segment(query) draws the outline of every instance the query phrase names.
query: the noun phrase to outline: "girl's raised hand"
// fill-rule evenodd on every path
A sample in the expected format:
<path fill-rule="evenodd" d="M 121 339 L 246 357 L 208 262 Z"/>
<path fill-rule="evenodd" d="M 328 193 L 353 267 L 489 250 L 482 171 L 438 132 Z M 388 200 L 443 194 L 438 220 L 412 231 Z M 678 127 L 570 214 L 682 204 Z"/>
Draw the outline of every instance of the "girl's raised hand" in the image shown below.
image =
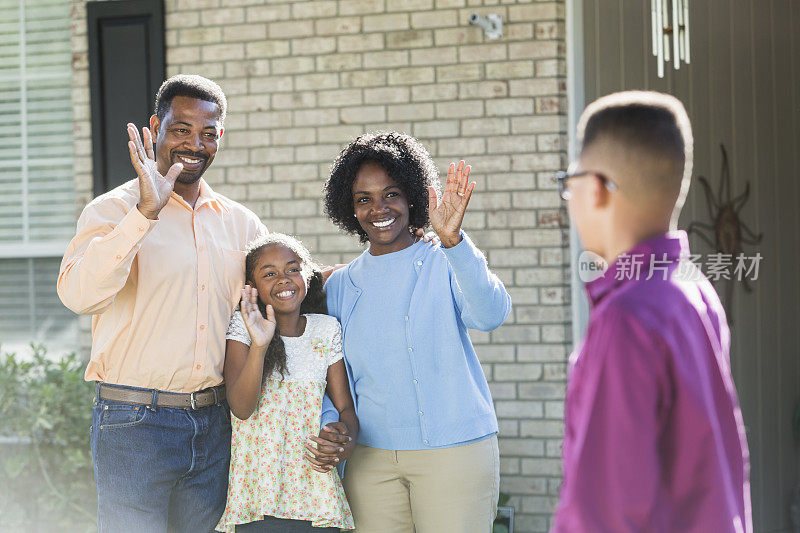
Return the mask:
<path fill-rule="evenodd" d="M 462 160 L 457 164 L 451 163 L 449 167 L 446 185 L 441 199 L 439 199 L 436 191 L 433 187 L 429 187 L 429 215 L 431 226 L 441 240 L 442 245 L 447 248 L 457 245 L 461 240 L 460 231 L 465 212 L 476 183 L 468 180 L 471 167 Z"/>
<path fill-rule="evenodd" d="M 251 346 L 264 347 L 268 346 L 272 339 L 276 329 L 276 321 L 273 309 L 271 305 L 267 305 L 266 310 L 267 317 L 265 319 L 258 307 L 258 294 L 256 289 L 246 284 L 242 290 L 241 313 L 246 327 L 251 339 Z"/>

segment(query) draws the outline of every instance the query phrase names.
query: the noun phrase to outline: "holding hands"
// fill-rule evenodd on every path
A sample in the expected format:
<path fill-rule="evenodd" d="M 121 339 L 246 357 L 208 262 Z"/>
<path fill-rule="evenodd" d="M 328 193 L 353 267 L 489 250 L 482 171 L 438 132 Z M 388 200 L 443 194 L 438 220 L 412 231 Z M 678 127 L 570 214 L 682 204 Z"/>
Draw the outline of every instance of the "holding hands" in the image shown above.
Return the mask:
<path fill-rule="evenodd" d="M 135 125 L 128 123 L 127 128 L 129 139 L 128 145 L 132 164 L 137 173 L 140 191 L 140 200 L 137 207 L 144 216 L 150 219 L 155 219 L 166 204 L 173 190 L 176 181 L 184 166 L 180 163 L 176 163 L 171 166 L 164 177 L 159 173 L 155 159 L 151 131 L 146 127 L 142 128 L 143 143 Z"/>
<path fill-rule="evenodd" d="M 264 318 L 258 306 L 258 294 L 257 289 L 246 284 L 242 290 L 241 309 L 241 314 L 251 340 L 251 346 L 255 347 L 266 348 L 272 339 L 276 329 L 276 321 L 274 311 L 271 305 L 267 305 L 266 310 L 267 317 Z"/>
<path fill-rule="evenodd" d="M 355 447 L 355 441 L 350 435 L 349 429 L 345 423 L 340 421 L 327 424 L 320 430 L 318 437 L 312 436 L 309 440 L 316 444 L 316 448 L 311 442 L 304 444 L 307 451 L 306 458 L 311 464 L 315 471 L 324 473 L 330 471 L 338 465 L 350 458 Z"/>
<path fill-rule="evenodd" d="M 442 245 L 447 249 L 456 245 L 461 241 L 460 229 L 466 209 L 476 184 L 468 180 L 471 167 L 462 160 L 457 164 L 450 163 L 445 189 L 440 200 L 434 187 L 429 187 L 429 216 L 431 226 L 441 240 Z"/>

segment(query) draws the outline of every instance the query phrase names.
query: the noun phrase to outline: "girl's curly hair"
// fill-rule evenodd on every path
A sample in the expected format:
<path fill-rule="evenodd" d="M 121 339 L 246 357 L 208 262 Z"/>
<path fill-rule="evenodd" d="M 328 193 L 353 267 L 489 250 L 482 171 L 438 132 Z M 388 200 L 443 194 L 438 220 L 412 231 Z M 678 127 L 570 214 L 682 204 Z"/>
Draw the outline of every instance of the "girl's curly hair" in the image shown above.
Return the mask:
<path fill-rule="evenodd" d="M 295 253 L 301 261 L 301 274 L 306 284 L 307 293 L 300 307 L 300 314 L 316 313 L 321 314 L 327 314 L 327 309 L 324 288 L 324 282 L 320 268 L 312 259 L 310 253 L 300 240 L 288 235 L 279 233 L 271 233 L 250 243 L 247 248 L 247 253 L 245 261 L 245 271 L 247 283 L 254 287 L 254 271 L 262 251 L 270 246 L 276 245 L 285 247 Z M 264 379 L 268 378 L 274 371 L 279 372 L 283 378 L 287 370 L 285 346 L 277 326 L 273 337 L 265 352 L 263 372 Z M 266 306 L 259 297 L 257 304 L 262 315 L 266 318 Z"/>
<path fill-rule="evenodd" d="M 362 243 L 367 242 L 367 235 L 354 216 L 352 187 L 359 169 L 366 163 L 376 163 L 385 169 L 389 177 L 393 179 L 406 195 L 409 205 L 409 224 L 412 231 L 428 225 L 428 186 L 433 186 L 439 193 L 441 190 L 437 167 L 425 147 L 414 137 L 396 132 L 379 132 L 361 135 L 344 148 L 332 165 L 330 176 L 324 185 L 324 200 L 325 212 L 334 223 L 347 233 L 358 235 Z"/>

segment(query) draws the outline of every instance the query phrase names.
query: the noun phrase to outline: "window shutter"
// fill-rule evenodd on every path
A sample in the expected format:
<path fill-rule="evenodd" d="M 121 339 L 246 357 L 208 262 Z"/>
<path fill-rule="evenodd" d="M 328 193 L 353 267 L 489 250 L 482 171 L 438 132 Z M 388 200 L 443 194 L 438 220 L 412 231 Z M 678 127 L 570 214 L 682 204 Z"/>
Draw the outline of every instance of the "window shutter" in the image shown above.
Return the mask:
<path fill-rule="evenodd" d="M 44 342 L 52 349 L 57 347 L 74 349 L 77 333 L 76 318 L 58 301 L 56 283 L 61 257 L 41 252 L 43 243 L 66 244 L 75 232 L 71 81 L 71 43 L 70 0 L 0 0 L 0 343 L 5 351 L 33 341 Z"/>

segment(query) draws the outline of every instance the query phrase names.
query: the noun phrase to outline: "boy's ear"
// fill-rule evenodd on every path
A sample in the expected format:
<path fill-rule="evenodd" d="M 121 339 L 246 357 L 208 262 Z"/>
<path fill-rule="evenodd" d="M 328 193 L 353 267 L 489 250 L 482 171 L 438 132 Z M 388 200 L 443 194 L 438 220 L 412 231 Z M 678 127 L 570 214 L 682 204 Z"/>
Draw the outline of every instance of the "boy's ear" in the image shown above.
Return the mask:
<path fill-rule="evenodd" d="M 588 184 L 590 188 L 590 195 L 592 206 L 596 208 L 602 208 L 607 206 L 610 201 L 610 197 L 611 191 L 608 190 L 603 183 L 602 179 L 598 176 L 593 175 L 590 180 L 590 184 Z"/>

